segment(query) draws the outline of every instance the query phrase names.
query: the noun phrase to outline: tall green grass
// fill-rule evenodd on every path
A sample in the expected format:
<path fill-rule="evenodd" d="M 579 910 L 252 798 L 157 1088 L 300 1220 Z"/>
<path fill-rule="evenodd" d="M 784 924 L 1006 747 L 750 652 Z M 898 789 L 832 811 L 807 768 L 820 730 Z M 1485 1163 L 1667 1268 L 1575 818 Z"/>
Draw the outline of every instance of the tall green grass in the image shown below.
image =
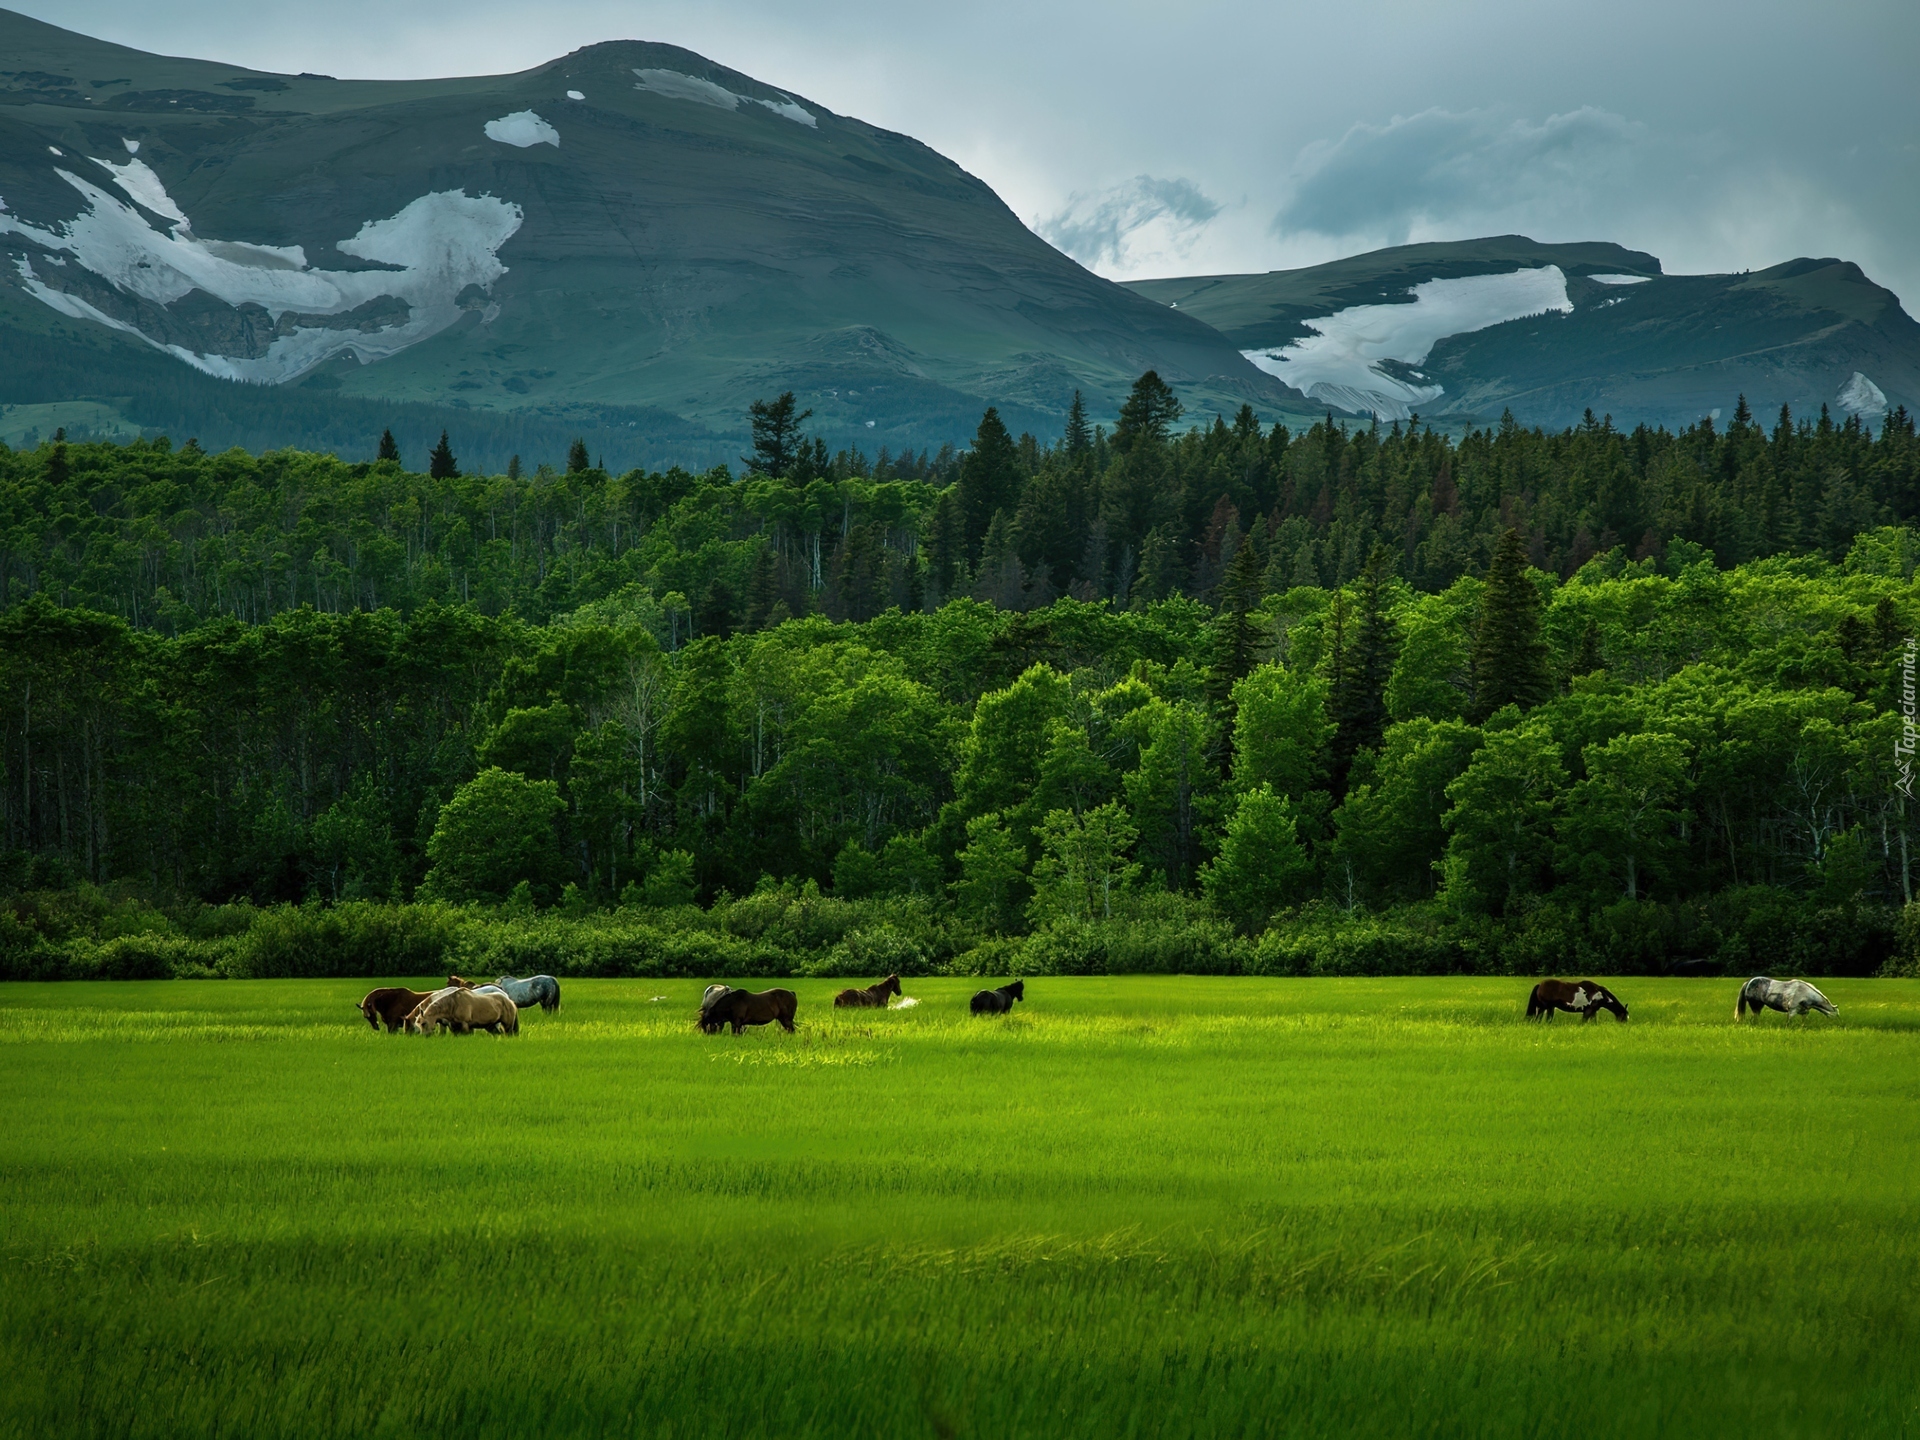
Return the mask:
<path fill-rule="evenodd" d="M 1134 979 L 1030 980 L 1028 1003 L 1003 1022 L 965 1014 L 972 981 L 910 981 L 915 1010 L 833 1013 L 830 982 L 799 981 L 801 1033 L 703 1037 L 690 1028 L 698 981 L 569 981 L 559 1014 L 527 1013 L 518 1040 L 372 1035 L 352 1008 L 366 982 L 168 982 L 0 987 L 0 1076 L 6 1087 L 0 1434 L 117 1436 L 602 1435 L 1916 1435 L 1920 1423 L 1920 982 L 1832 981 L 1839 1018 L 1733 1024 L 1729 982 L 1621 981 L 1632 1022 L 1523 1024 L 1525 981 Z"/>

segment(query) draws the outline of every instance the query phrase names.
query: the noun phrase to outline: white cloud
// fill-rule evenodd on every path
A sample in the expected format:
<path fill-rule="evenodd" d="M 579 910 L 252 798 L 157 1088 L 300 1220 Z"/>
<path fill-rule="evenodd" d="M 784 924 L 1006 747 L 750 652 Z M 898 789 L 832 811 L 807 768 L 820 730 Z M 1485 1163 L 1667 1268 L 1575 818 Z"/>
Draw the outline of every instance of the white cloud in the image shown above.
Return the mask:
<path fill-rule="evenodd" d="M 1160 255 L 1180 257 L 1190 254 L 1201 231 L 1220 213 L 1222 207 L 1205 195 L 1196 183 L 1183 178 L 1163 179 L 1141 174 L 1130 181 L 1102 192 L 1072 194 L 1060 213 L 1036 221 L 1033 228 L 1056 247 L 1091 268 L 1129 269 Z"/>

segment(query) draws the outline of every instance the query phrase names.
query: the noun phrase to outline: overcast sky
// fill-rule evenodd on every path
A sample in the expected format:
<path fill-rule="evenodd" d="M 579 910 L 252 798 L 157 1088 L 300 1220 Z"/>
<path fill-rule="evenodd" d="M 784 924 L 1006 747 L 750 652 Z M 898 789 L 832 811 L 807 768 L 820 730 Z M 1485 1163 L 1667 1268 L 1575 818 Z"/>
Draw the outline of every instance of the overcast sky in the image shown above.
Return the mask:
<path fill-rule="evenodd" d="M 1303 5 L 1224 0 L 1142 4 L 1129 0 L 842 0 L 679 0 L 651 5 L 564 0 L 5 0 L 30 15 L 125 44 L 267 69 L 388 78 L 520 70 L 600 39 L 672 41 L 837 111 L 918 137 L 990 182 L 1025 221 L 1099 272 L 1114 277 L 1280 269 L 1398 242 L 1518 232 L 1543 240 L 1609 239 L 1659 255 L 1670 273 L 1758 268 L 1800 255 L 1843 255 L 1920 309 L 1920 4 L 1913 0 L 1706 0 L 1615 0 L 1611 5 L 1468 0 L 1449 5 L 1388 0 Z"/>

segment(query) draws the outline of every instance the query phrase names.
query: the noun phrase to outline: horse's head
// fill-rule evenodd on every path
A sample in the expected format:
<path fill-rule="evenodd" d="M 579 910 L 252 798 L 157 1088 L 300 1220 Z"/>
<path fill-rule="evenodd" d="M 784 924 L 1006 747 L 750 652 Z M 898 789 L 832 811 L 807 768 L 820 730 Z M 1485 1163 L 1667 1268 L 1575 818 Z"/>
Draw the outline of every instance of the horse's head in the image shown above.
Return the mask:
<path fill-rule="evenodd" d="M 447 978 L 448 988 L 474 989 L 476 983 L 454 974 L 449 974 Z"/>
<path fill-rule="evenodd" d="M 900 978 L 897 973 L 888 975 L 875 989 L 882 995 L 889 994 L 899 996 L 902 992 Z"/>
<path fill-rule="evenodd" d="M 1010 1000 L 1024 1000 L 1024 980 L 1017 980 L 1002 988 Z"/>
<path fill-rule="evenodd" d="M 1625 1022 L 1629 1017 L 1628 1007 L 1611 992 L 1603 987 L 1596 987 L 1598 991 L 1595 1001 L 1596 1007 L 1611 1011 L 1619 1022 Z"/>
<path fill-rule="evenodd" d="M 379 1016 L 371 994 L 360 1002 L 358 1008 L 363 1015 L 370 1027 L 377 1031 L 380 1024 Z"/>

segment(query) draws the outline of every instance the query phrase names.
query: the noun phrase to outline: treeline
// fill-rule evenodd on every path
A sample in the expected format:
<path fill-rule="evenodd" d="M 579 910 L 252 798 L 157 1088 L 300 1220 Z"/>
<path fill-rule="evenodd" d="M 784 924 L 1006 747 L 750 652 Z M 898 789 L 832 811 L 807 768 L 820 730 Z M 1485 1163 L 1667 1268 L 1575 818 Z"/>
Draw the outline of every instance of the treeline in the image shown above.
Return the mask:
<path fill-rule="evenodd" d="M 960 597 L 1026 612 L 1063 597 L 1135 610 L 1180 595 L 1213 605 L 1242 548 L 1265 594 L 1351 583 L 1379 548 L 1397 579 L 1428 594 L 1485 571 L 1499 534 L 1517 529 L 1530 565 L 1565 580 L 1599 555 L 1669 566 L 1705 554 L 1723 570 L 1771 555 L 1844 559 L 1857 533 L 1920 520 L 1920 442 L 1904 409 L 1870 425 L 1782 415 L 1767 429 L 1739 405 L 1729 426 L 1619 432 L 1603 418 L 1554 435 L 1507 423 L 1452 439 L 1419 425 L 1262 427 L 1251 412 L 1182 431 L 1180 401 L 1152 373 L 1141 378 L 1112 430 L 1091 426 L 1077 401 L 1058 443 L 1012 436 L 990 409 L 967 452 L 874 457 L 807 439 L 790 397 L 755 408 L 755 450 L 741 479 L 728 469 L 604 472 L 582 442 L 563 466 L 509 464 L 505 474 L 463 475 L 452 446 L 423 474 L 393 458 L 359 465 L 304 452 L 206 454 L 190 443 L 50 444 L 0 456 L 0 607 L 37 593 L 171 635 L 222 615 L 253 623 L 306 606 L 323 613 L 442 606 L 542 623 L 639 586 L 660 606 L 662 644 L 762 630 L 791 617 L 867 621 L 892 606 L 918 614 Z"/>
<path fill-rule="evenodd" d="M 1026 612 L 934 593 L 861 619 L 782 615 L 777 587 L 758 626 L 674 606 L 635 579 L 546 620 L 420 595 L 410 608 L 284 608 L 264 619 L 148 620 L 61 604 L 40 584 L 0 615 L 0 951 L 7 974 L 425 972 L 452 954 L 577 973 L 884 973 L 887 969 L 1341 971 L 1541 969 L 1866 972 L 1912 959 L 1899 927 L 1914 861 L 1900 769 L 1901 649 L 1915 615 L 1916 532 L 1891 526 L 1861 533 L 1840 557 L 1774 557 L 1720 570 L 1704 544 L 1673 539 L 1659 558 L 1609 549 L 1566 578 L 1529 565 L 1529 529 L 1498 531 L 1484 572 L 1424 590 L 1398 571 L 1404 552 L 1381 541 L 1345 585 L 1267 586 L 1255 543 L 1234 549 L 1211 605 L 1189 595 L 1065 598 Z M 700 540 L 690 517 L 768 505 L 794 551 L 836 527 L 809 495 L 840 499 L 842 557 L 860 526 L 912 532 L 905 517 L 962 504 L 970 455 L 953 487 L 867 477 L 721 485 L 697 476 L 633 545 L 678 531 L 650 563 L 730 544 L 777 556 L 773 541 Z M 1846 426 L 1808 440 L 1897 452 L 1902 429 L 1889 441 Z M 234 476 L 223 492 L 235 511 L 268 503 L 253 477 Z M 874 550 L 915 560 L 901 586 L 936 568 L 882 536 Z M 1443 448 L 1424 433 L 1365 442 Z"/>

